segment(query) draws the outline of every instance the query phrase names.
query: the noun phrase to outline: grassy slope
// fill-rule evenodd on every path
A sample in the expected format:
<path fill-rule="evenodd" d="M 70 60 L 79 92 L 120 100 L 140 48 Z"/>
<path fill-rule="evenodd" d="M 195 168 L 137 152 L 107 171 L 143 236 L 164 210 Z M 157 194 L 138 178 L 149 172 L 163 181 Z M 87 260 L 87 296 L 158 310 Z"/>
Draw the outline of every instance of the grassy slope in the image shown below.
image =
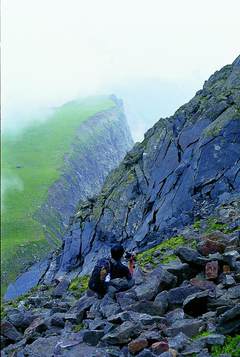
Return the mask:
<path fill-rule="evenodd" d="M 26 129 L 18 136 L 4 135 L 2 139 L 2 168 L 3 182 L 9 187 L 13 181 L 11 189 L 5 190 L 3 200 L 2 227 L 2 258 L 3 285 L 8 281 L 14 279 L 21 268 L 22 263 L 26 258 L 30 261 L 37 255 L 41 254 L 49 249 L 45 239 L 41 225 L 33 219 L 34 213 L 47 196 L 48 189 L 60 175 L 60 169 L 63 164 L 64 154 L 70 151 L 75 132 L 81 123 L 89 117 L 100 111 L 108 109 L 114 105 L 112 101 L 106 97 L 95 97 L 81 101 L 77 101 L 69 103 L 57 109 L 47 121 L 40 123 L 39 122 Z"/>

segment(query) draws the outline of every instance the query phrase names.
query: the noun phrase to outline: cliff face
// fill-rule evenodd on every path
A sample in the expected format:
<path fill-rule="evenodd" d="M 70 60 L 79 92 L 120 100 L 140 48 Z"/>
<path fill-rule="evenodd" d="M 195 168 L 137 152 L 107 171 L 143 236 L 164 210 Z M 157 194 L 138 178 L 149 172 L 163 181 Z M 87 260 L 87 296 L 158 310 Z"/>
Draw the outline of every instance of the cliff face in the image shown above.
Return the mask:
<path fill-rule="evenodd" d="M 55 110 L 54 116 L 47 121 L 25 132 L 23 137 L 19 138 L 17 143 L 8 144 L 9 149 L 4 151 L 4 159 L 12 166 L 22 167 L 15 168 L 23 183 L 24 190 L 11 193 L 11 200 L 7 197 L 3 226 L 3 238 L 2 285 L 3 289 L 30 265 L 49 255 L 49 252 L 60 246 L 71 216 L 75 213 L 77 204 L 82 200 L 99 192 L 108 173 L 117 166 L 128 150 L 132 149 L 133 143 L 124 112 L 122 102 L 112 95 L 111 97 L 95 97 L 69 103 Z M 48 267 L 47 263 L 42 265 L 36 264 L 31 273 L 16 281 L 16 285 L 11 283 L 5 296 L 11 298 L 25 292 L 37 283 L 39 279 Z M 20 213 L 15 220 L 14 212 Z M 14 259 L 15 264 L 11 264 Z"/>
<path fill-rule="evenodd" d="M 108 173 L 118 165 L 125 155 L 127 151 L 131 149 L 133 145 L 133 141 L 128 126 L 121 101 L 112 95 L 111 99 L 115 102 L 113 107 L 104 111 L 97 113 L 79 126 L 70 152 L 65 156 L 64 165 L 61 169 L 61 177 L 51 187 L 48 192 L 47 200 L 43 203 L 39 211 L 37 212 L 36 217 L 44 225 L 46 234 L 49 239 L 62 238 L 69 223 L 69 218 L 75 213 L 77 204 L 88 197 L 92 197 L 99 192 Z"/>
<path fill-rule="evenodd" d="M 179 109 L 172 117 L 160 120 L 146 134 L 143 142 L 135 145 L 132 151 L 128 153 L 118 168 L 109 175 L 101 191 L 96 200 L 90 200 L 80 207 L 64 239 L 64 249 L 59 263 L 58 276 L 82 266 L 82 274 L 88 273 L 101 255 L 108 254 L 110 245 L 117 241 L 121 242 L 129 249 L 144 249 L 172 235 L 180 228 L 203 216 L 211 215 L 215 207 L 234 195 L 239 194 L 240 184 L 240 61 L 239 56 L 232 65 L 228 65 L 213 74 L 191 101 Z"/>

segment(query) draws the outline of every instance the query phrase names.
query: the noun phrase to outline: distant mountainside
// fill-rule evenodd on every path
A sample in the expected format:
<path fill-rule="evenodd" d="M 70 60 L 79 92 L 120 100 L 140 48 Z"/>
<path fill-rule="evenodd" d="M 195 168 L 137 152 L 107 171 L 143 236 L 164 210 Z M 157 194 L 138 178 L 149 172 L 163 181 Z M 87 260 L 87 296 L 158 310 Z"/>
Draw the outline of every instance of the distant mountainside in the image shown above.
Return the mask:
<path fill-rule="evenodd" d="M 4 188 L 2 222 L 2 282 L 4 286 L 15 278 L 23 269 L 47 254 L 56 246 L 61 246 L 61 239 L 68 225 L 70 216 L 74 214 L 77 203 L 82 200 L 99 192 L 106 176 L 121 160 L 133 144 L 121 101 L 113 96 L 109 97 L 99 96 L 71 102 L 53 110 L 52 115 L 46 120 L 27 127 L 18 135 L 4 134 L 2 146 L 3 165 L 2 170 Z"/>

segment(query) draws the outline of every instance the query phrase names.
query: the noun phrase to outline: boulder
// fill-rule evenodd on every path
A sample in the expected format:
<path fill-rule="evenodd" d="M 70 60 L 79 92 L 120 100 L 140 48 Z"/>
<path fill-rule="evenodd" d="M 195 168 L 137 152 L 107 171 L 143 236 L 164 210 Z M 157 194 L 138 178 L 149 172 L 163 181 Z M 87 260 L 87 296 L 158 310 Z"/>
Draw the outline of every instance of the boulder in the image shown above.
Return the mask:
<path fill-rule="evenodd" d="M 240 284 L 237 285 L 228 289 L 227 296 L 231 299 L 239 299 L 240 297 Z"/>
<path fill-rule="evenodd" d="M 193 286 L 189 284 L 190 285 L 184 285 L 180 287 L 175 288 L 168 291 L 168 305 L 172 307 L 182 305 L 184 301 L 188 296 L 200 291 L 201 291 L 199 287 Z"/>
<path fill-rule="evenodd" d="M 184 312 L 182 308 L 178 308 L 176 309 L 175 309 L 169 312 L 165 315 L 165 317 L 170 324 L 174 323 L 175 321 L 184 319 Z"/>
<path fill-rule="evenodd" d="M 183 309 L 186 314 L 191 316 L 193 317 L 197 317 L 207 312 L 207 305 L 209 297 L 209 292 L 207 291 L 203 291 L 191 295 L 186 298 L 183 303 Z"/>
<path fill-rule="evenodd" d="M 114 302 L 114 301 L 111 302 L 110 300 L 108 303 L 107 299 L 105 300 L 103 299 L 101 304 L 100 305 L 100 311 L 103 317 L 107 318 L 113 315 L 120 313 L 122 311 L 119 304 Z"/>
<path fill-rule="evenodd" d="M 136 292 L 135 291 L 131 289 L 131 290 L 124 292 L 120 292 L 115 294 L 117 302 L 120 306 L 122 310 L 124 310 L 130 305 L 134 304 L 137 300 Z"/>
<path fill-rule="evenodd" d="M 169 346 L 167 341 L 168 340 L 164 341 L 157 342 L 153 344 L 152 343 L 151 349 L 155 354 L 160 355 L 160 354 L 169 350 Z"/>
<path fill-rule="evenodd" d="M 162 315 L 167 311 L 168 307 L 168 292 L 166 291 L 164 291 L 160 293 L 155 297 L 154 303 L 162 310 L 161 315 Z"/>
<path fill-rule="evenodd" d="M 209 347 L 217 345 L 224 345 L 224 344 L 226 337 L 224 335 L 218 334 L 212 334 L 200 338 L 197 340 L 204 344 L 204 346 Z"/>
<path fill-rule="evenodd" d="M 185 280 L 190 279 L 193 275 L 194 277 L 194 272 L 190 269 L 188 264 L 186 263 L 177 262 L 173 262 L 163 266 L 163 269 L 167 270 L 170 273 L 177 277 L 177 283 L 178 285 L 182 283 Z"/>
<path fill-rule="evenodd" d="M 173 337 L 180 333 L 181 332 L 185 334 L 186 336 L 191 337 L 197 335 L 202 328 L 204 327 L 204 323 L 202 320 L 192 319 L 184 319 L 182 320 L 178 320 L 171 325 L 171 327 L 167 328 L 165 332 L 167 336 Z"/>
<path fill-rule="evenodd" d="M 95 346 L 97 345 L 100 340 L 104 335 L 104 331 L 102 330 L 84 330 L 79 333 L 81 333 L 83 338 L 83 342 L 84 342 L 90 345 Z"/>
<path fill-rule="evenodd" d="M 21 311 L 17 309 L 14 309 L 14 310 L 9 313 L 8 313 L 7 317 L 10 322 L 17 328 L 19 328 L 22 330 L 26 329 L 32 322 L 32 321 L 38 317 L 38 315 L 36 315 L 28 311 Z"/>
<path fill-rule="evenodd" d="M 102 339 L 103 342 L 112 345 L 121 345 L 129 343 L 132 338 L 136 337 L 140 334 L 141 330 L 141 326 L 137 324 L 129 321 L 125 321 L 118 327 L 109 333 L 105 335 Z"/>
<path fill-rule="evenodd" d="M 5 320 L 1 322 L 1 336 L 2 334 L 5 338 L 6 339 L 10 341 L 8 342 L 15 342 L 19 341 L 22 337 L 22 335 L 10 322 Z"/>
<path fill-rule="evenodd" d="M 51 316 L 50 321 L 51 325 L 54 326 L 62 328 L 65 326 L 65 315 L 62 313 L 56 313 Z"/>
<path fill-rule="evenodd" d="M 208 260 L 203 257 L 202 256 L 200 253 L 193 249 L 185 247 L 181 247 L 177 249 L 176 254 L 181 260 L 183 262 L 189 264 L 192 268 L 199 269 L 199 267 L 203 267 L 206 263 Z"/>
<path fill-rule="evenodd" d="M 222 281 L 223 286 L 229 288 L 227 287 L 231 287 L 237 284 L 236 283 L 236 282 L 233 276 L 229 274 L 223 274 L 221 278 L 221 283 Z"/>
<path fill-rule="evenodd" d="M 131 312 L 127 311 L 122 311 L 124 312 L 121 312 L 115 315 L 111 315 L 107 320 L 111 323 L 117 324 L 121 324 L 123 322 L 131 319 Z"/>
<path fill-rule="evenodd" d="M 52 297 L 56 298 L 60 298 L 61 297 L 67 292 L 70 282 L 68 279 L 63 279 L 63 281 L 62 279 L 52 293 Z"/>
<path fill-rule="evenodd" d="M 43 332 L 47 330 L 48 329 L 48 325 L 44 317 L 39 317 L 35 319 L 26 330 L 25 329 L 24 335 L 27 339 L 34 338 L 38 337 L 38 334 Z"/>
<path fill-rule="evenodd" d="M 128 310 L 130 310 L 135 311 L 141 313 L 143 313 L 155 316 L 162 316 L 162 307 L 160 307 L 155 303 L 151 301 L 140 301 L 130 306 L 129 305 Z"/>
<path fill-rule="evenodd" d="M 136 339 L 132 341 L 128 344 L 128 349 L 130 353 L 135 354 L 141 351 L 146 347 L 148 346 L 148 343 L 147 339 L 141 338 L 137 338 L 139 339 Z"/>
<path fill-rule="evenodd" d="M 168 338 L 169 347 L 174 349 L 178 351 L 182 351 L 187 344 L 189 344 L 190 340 L 184 333 L 181 332 L 175 336 L 171 338 Z"/>
<path fill-rule="evenodd" d="M 201 241 L 200 242 L 197 246 L 197 250 L 204 256 L 208 256 L 209 254 L 213 254 L 218 252 L 222 254 L 225 251 L 226 247 L 227 239 L 226 235 L 219 231 L 214 232 L 201 237 Z"/>
<path fill-rule="evenodd" d="M 149 345 L 151 345 L 155 342 L 156 342 L 160 341 L 162 337 L 161 336 L 161 332 L 158 330 L 146 330 L 144 331 L 143 331 L 139 337 L 140 338 L 148 339 L 147 340 Z"/>
<path fill-rule="evenodd" d="M 146 280 L 143 284 L 139 285 L 134 289 L 139 300 L 151 300 L 155 298 L 158 293 L 159 292 L 166 289 L 173 287 L 176 285 L 176 277 L 159 266 L 159 267 L 155 269 L 147 276 Z"/>
<path fill-rule="evenodd" d="M 192 278 L 190 281 L 191 285 L 199 288 L 202 290 L 204 290 L 215 291 L 216 287 L 216 284 L 215 286 L 214 282 L 197 278 Z"/>
<path fill-rule="evenodd" d="M 76 313 L 78 323 L 82 322 L 86 314 L 87 310 L 89 310 L 94 303 L 95 303 L 97 299 L 94 297 L 83 296 L 71 309 L 70 307 L 69 313 Z"/>
<path fill-rule="evenodd" d="M 226 335 L 226 334 L 230 334 L 239 333 L 240 331 L 240 304 L 238 304 L 232 308 L 228 310 L 220 316 L 218 323 L 217 330 L 220 333 Z"/>
<path fill-rule="evenodd" d="M 240 255 L 238 251 L 234 250 L 233 251 L 229 251 L 223 254 L 223 258 L 224 262 L 228 264 L 231 268 L 235 270 L 237 267 L 237 261 L 239 261 L 240 259 Z"/>
<path fill-rule="evenodd" d="M 213 280 L 217 279 L 219 272 L 219 268 L 218 261 L 211 261 L 207 263 L 205 267 L 205 273 L 206 279 Z"/>

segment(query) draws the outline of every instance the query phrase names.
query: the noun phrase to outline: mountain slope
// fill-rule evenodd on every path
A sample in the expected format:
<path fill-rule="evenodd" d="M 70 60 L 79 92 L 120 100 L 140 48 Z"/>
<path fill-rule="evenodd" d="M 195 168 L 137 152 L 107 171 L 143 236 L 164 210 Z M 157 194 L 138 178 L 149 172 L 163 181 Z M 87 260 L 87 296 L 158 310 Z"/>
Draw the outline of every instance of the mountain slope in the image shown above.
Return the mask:
<path fill-rule="evenodd" d="M 209 79 L 191 101 L 180 108 L 172 117 L 160 120 L 146 134 L 142 143 L 136 144 L 132 151 L 128 153 L 118 168 L 109 175 L 100 194 L 95 202 L 90 201 L 81 206 L 64 240 L 64 247 L 59 266 L 58 275 L 62 275 L 76 268 L 84 274 L 91 270 L 97 258 L 109 252 L 109 247 L 116 241 L 122 242 L 127 249 L 145 249 L 173 235 L 177 229 L 191 223 L 203 215 L 211 215 L 213 208 L 234 194 L 239 194 L 240 186 L 240 179 L 239 175 L 240 163 L 240 60 L 239 56 L 232 65 L 227 65 L 213 75 Z"/>
<path fill-rule="evenodd" d="M 3 181 L 6 185 L 3 200 L 4 207 L 2 217 L 2 281 L 4 285 L 15 278 L 17 274 L 27 266 L 48 253 L 50 249 L 62 244 L 59 240 L 64 232 L 69 220 L 69 216 L 73 214 L 78 201 L 99 191 L 106 176 L 111 169 L 115 167 L 132 145 L 132 141 L 123 111 L 122 104 L 114 97 L 95 97 L 80 101 L 74 101 L 54 110 L 50 118 L 29 127 L 16 136 L 4 135 L 3 140 L 3 165 L 2 169 Z M 11 264 L 14 259 L 15 264 Z"/>

